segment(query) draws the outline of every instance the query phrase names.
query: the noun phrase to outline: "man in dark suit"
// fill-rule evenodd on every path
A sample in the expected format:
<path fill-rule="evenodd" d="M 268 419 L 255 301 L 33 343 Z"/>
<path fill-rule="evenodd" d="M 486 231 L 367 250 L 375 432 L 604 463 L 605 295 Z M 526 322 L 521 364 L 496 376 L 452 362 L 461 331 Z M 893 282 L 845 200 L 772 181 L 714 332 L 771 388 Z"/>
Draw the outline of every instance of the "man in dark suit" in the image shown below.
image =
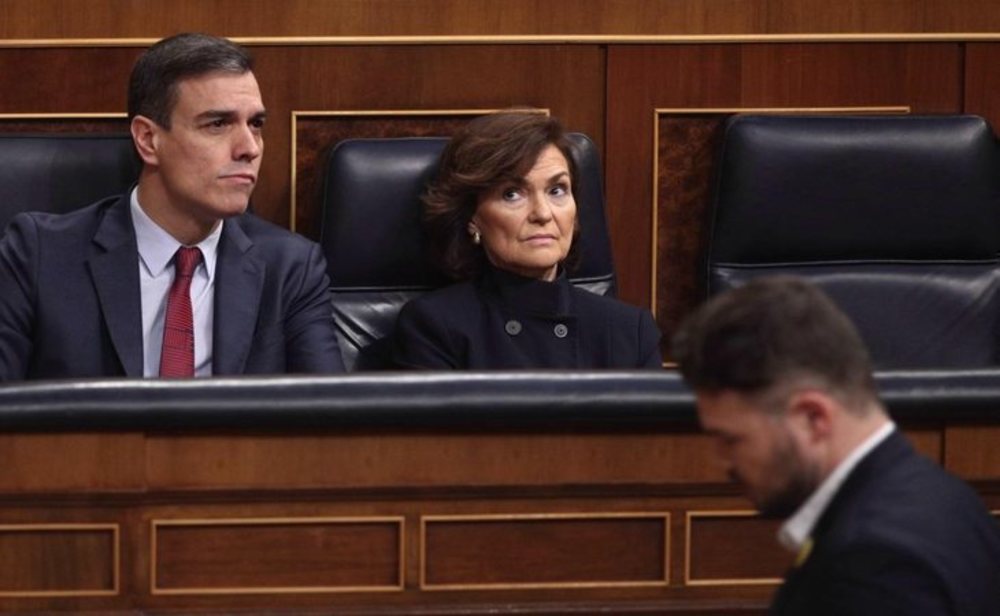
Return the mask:
<path fill-rule="evenodd" d="M 129 79 L 128 108 L 132 137 L 143 166 L 139 181 L 126 195 L 109 198 L 67 215 L 21 214 L 13 220 L 0 241 L 0 380 L 113 376 L 199 376 L 254 373 L 331 372 L 343 370 L 332 321 L 325 261 L 317 245 L 245 212 L 257 179 L 263 148 L 262 131 L 266 115 L 247 51 L 222 38 L 184 33 L 161 41 L 140 56 Z"/>
<path fill-rule="evenodd" d="M 878 398 L 866 349 L 850 321 L 816 287 L 795 278 L 780 277 L 758 280 L 711 300 L 685 323 L 674 338 L 674 353 L 684 377 L 696 393 L 700 422 L 717 443 L 722 460 L 763 515 L 786 518 L 778 536 L 781 542 L 799 556 L 772 604 L 772 614 L 817 615 L 992 615 L 1000 613 L 1000 528 L 971 489 L 931 461 L 917 454 L 895 427 Z"/>

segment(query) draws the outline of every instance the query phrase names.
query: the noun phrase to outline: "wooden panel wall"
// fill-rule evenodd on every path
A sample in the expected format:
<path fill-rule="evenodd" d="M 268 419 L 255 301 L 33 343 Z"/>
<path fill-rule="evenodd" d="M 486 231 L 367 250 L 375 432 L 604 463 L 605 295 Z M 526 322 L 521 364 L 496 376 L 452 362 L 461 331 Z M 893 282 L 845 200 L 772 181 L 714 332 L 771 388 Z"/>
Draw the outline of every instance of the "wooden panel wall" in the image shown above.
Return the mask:
<path fill-rule="evenodd" d="M 740 0 L 503 0 L 285 0 L 281 2 L 254 0 L 87 0 L 84 11 L 77 0 L 5 0 L 0 6 L 0 39 L 137 37 L 160 37 L 184 30 L 209 31 L 227 36 L 390 36 L 455 35 L 656 35 L 849 33 L 994 32 L 1000 29 L 1000 17 L 992 0 Z"/>
<path fill-rule="evenodd" d="M 49 118 L 27 122 L 3 114 L 123 113 L 126 75 L 141 49 L 160 36 L 183 30 L 203 30 L 235 37 L 249 45 L 257 58 L 257 73 L 270 114 L 261 179 L 253 203 L 261 216 L 314 238 L 318 235 L 317 166 L 334 142 L 350 136 L 449 134 L 467 115 L 520 104 L 547 109 L 571 129 L 591 135 L 604 155 L 608 215 L 622 299 L 652 308 L 667 336 L 699 299 L 698 255 L 703 248 L 706 199 L 720 123 L 730 114 L 748 110 L 796 111 L 837 108 L 843 112 L 875 110 L 909 113 L 978 113 L 1000 127 L 1000 4 L 984 0 L 849 0 L 838 4 L 817 0 L 580 0 L 490 2 L 449 0 L 292 0 L 288 2 L 91 0 L 84 11 L 68 0 L 8 0 L 0 10 L 0 129 L 61 130 L 67 122 Z M 108 118 L 93 123 L 100 131 L 121 124 Z"/>

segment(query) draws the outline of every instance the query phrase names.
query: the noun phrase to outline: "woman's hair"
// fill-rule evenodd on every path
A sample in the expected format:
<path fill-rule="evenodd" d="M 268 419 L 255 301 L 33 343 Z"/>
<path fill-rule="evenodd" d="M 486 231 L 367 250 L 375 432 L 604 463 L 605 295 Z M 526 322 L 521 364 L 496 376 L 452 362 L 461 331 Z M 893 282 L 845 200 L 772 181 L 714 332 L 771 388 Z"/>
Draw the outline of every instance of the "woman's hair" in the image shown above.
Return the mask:
<path fill-rule="evenodd" d="M 472 242 L 467 230 L 469 222 L 475 213 L 481 195 L 505 183 L 518 181 L 529 173 L 540 153 L 549 145 L 555 145 L 566 159 L 573 189 L 577 184 L 577 173 L 573 156 L 573 147 L 556 119 L 526 110 L 501 112 L 476 118 L 457 131 L 443 151 L 437 176 L 428 186 L 422 198 L 424 206 L 424 221 L 430 258 L 441 271 L 457 281 L 476 277 L 483 269 L 486 259 L 484 251 Z M 576 245 L 575 240 L 566 261 L 572 263 Z"/>

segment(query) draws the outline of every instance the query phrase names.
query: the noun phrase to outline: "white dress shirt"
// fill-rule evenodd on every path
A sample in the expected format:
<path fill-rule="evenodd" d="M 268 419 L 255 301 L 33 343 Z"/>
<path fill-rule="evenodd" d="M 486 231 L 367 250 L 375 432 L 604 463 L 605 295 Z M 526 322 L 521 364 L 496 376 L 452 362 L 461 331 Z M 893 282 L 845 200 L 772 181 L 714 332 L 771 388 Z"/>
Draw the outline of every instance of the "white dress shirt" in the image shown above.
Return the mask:
<path fill-rule="evenodd" d="M 143 210 L 138 201 L 137 189 L 133 189 L 130 199 L 132 219 L 137 241 L 141 295 L 144 377 L 157 377 L 159 370 L 167 297 L 174 278 L 175 270 L 172 260 L 181 243 L 154 222 Z M 195 377 L 212 376 L 212 336 L 214 317 L 214 286 L 218 244 L 222 228 L 220 223 L 213 232 L 196 246 L 202 251 L 203 259 L 194 272 L 190 290 L 194 327 L 194 359 Z"/>
<path fill-rule="evenodd" d="M 888 437 L 895 428 L 895 424 L 890 420 L 866 439 L 849 454 L 820 485 L 812 494 L 779 529 L 778 538 L 781 544 L 792 552 L 799 552 L 807 542 L 816 524 L 850 473 L 864 457 Z"/>

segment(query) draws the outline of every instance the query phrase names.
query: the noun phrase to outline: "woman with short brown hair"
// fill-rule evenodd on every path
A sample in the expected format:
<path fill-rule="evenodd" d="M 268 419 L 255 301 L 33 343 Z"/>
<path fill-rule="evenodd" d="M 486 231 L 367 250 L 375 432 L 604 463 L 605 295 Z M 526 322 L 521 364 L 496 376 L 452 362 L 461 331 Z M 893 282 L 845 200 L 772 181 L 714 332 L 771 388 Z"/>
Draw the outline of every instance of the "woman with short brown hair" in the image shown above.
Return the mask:
<path fill-rule="evenodd" d="M 566 277 L 566 267 L 571 263 L 577 230 L 577 212 L 572 190 L 576 177 L 572 146 L 557 120 L 537 113 L 505 112 L 476 118 L 457 132 L 443 152 L 439 172 L 422 199 L 430 255 L 442 271 L 461 282 L 412 300 L 399 314 L 394 342 L 393 355 L 398 366 L 417 368 L 632 368 L 660 366 L 659 332 L 649 312 L 572 286 Z"/>

